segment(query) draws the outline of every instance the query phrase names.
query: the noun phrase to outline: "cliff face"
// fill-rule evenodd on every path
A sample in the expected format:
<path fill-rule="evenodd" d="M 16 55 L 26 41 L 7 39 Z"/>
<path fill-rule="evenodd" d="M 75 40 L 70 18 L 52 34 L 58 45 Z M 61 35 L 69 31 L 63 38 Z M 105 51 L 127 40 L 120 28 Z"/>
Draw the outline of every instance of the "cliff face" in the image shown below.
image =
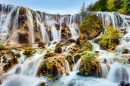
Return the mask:
<path fill-rule="evenodd" d="M 78 36 L 78 29 L 79 23 L 80 23 L 82 19 L 80 18 L 82 17 L 77 14 L 77 15 L 70 16 L 72 15 L 67 15 L 51 14 L 43 13 L 45 12 L 34 11 L 28 8 L 24 7 L 8 5 L 4 5 L 0 4 L 0 37 L 1 41 L 4 41 L 4 45 L 15 46 L 17 47 L 22 46 L 30 46 L 35 43 L 43 42 L 46 43 L 50 41 L 56 41 L 62 39 L 67 39 L 71 37 Z"/>

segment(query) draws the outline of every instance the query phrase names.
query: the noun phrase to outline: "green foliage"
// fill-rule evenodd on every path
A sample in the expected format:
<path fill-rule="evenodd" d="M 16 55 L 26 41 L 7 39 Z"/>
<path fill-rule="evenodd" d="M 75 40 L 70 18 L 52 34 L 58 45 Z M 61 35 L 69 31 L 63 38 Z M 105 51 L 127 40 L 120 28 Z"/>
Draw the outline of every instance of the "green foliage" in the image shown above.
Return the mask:
<path fill-rule="evenodd" d="M 82 45 L 82 50 L 91 51 L 92 49 L 92 45 L 87 41 L 83 44 Z"/>
<path fill-rule="evenodd" d="M 35 53 L 35 50 L 29 47 L 25 48 L 25 51 L 23 53 L 24 55 L 29 56 L 30 56 Z"/>
<path fill-rule="evenodd" d="M 0 46 L 0 50 L 5 50 L 6 49 L 5 46 L 1 45 Z"/>
<path fill-rule="evenodd" d="M 106 7 L 107 0 L 99 0 L 93 4 L 90 4 L 87 8 L 88 11 L 104 11 L 108 10 L 107 5 Z"/>
<path fill-rule="evenodd" d="M 90 4 L 87 8 L 88 11 L 113 11 L 118 12 L 124 14 L 130 14 L 130 0 L 99 0 L 93 4 Z"/>
<path fill-rule="evenodd" d="M 45 86 L 47 84 L 45 82 L 41 82 L 39 86 Z"/>
<path fill-rule="evenodd" d="M 87 38 L 89 39 L 90 37 L 90 39 L 96 36 L 101 32 L 103 28 L 102 27 L 101 20 L 95 15 L 90 15 L 86 17 L 85 17 L 80 25 L 80 31 L 85 34 L 86 34 Z"/>
<path fill-rule="evenodd" d="M 107 8 L 111 11 L 112 10 L 114 10 L 114 0 L 108 0 L 107 4 Z"/>
<path fill-rule="evenodd" d="M 107 28 L 107 31 L 104 35 L 103 33 L 101 37 L 98 42 L 98 43 L 102 49 L 109 49 L 115 47 L 118 43 L 119 45 L 119 40 L 120 36 L 119 38 L 119 32 L 112 27 L 111 26 Z"/>
<path fill-rule="evenodd" d="M 83 52 L 83 55 L 81 57 L 80 70 L 81 71 L 76 74 L 87 76 L 96 76 L 99 74 L 97 74 L 99 71 L 99 66 L 100 66 L 97 60 L 96 61 L 96 57 L 99 55 L 95 52 L 94 51 L 90 52 Z"/>
<path fill-rule="evenodd" d="M 49 57 L 53 57 L 55 54 L 53 52 L 47 51 L 46 55 L 45 53 L 44 59 L 45 59 Z"/>

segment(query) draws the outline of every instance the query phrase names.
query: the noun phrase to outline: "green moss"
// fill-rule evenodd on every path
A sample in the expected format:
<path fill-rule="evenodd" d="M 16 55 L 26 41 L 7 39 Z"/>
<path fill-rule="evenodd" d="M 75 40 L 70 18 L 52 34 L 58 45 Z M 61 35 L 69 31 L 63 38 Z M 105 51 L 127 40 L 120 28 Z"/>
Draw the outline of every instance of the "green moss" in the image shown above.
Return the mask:
<path fill-rule="evenodd" d="M 32 48 L 28 47 L 24 49 L 26 50 L 22 53 L 25 54 L 23 55 L 30 56 L 35 53 L 35 50 Z"/>
<path fill-rule="evenodd" d="M 0 46 L 0 50 L 5 50 L 6 49 L 5 46 L 1 45 Z"/>
<path fill-rule="evenodd" d="M 49 57 L 53 57 L 55 54 L 49 51 L 48 50 L 46 55 L 45 53 L 44 59 L 48 58 Z"/>
<path fill-rule="evenodd" d="M 99 55 L 95 52 L 84 52 L 82 56 L 81 57 L 80 70 L 77 74 L 85 76 L 93 76 L 97 77 L 100 76 L 100 65 L 98 61 L 97 62 L 96 57 Z"/>
<path fill-rule="evenodd" d="M 70 65 L 74 63 L 73 61 L 73 57 L 71 55 L 67 55 L 66 59 L 69 63 Z"/>
<path fill-rule="evenodd" d="M 107 28 L 107 32 L 101 36 L 101 38 L 96 42 L 100 45 L 101 49 L 108 49 L 115 48 L 118 43 L 119 45 L 119 40 L 120 36 L 119 38 L 119 32 L 112 27 L 111 26 Z"/>
<path fill-rule="evenodd" d="M 101 22 L 101 20 L 95 15 L 90 15 L 86 17 L 85 17 L 81 24 L 80 25 L 80 31 L 85 34 L 86 34 L 87 38 L 90 39 L 95 37 L 100 34 L 100 33 L 103 29 Z"/>
<path fill-rule="evenodd" d="M 55 53 L 62 53 L 62 49 L 61 44 L 57 44 L 55 48 Z"/>
<path fill-rule="evenodd" d="M 83 44 L 82 45 L 82 50 L 84 50 L 91 51 L 92 49 L 92 45 L 87 41 Z"/>
<path fill-rule="evenodd" d="M 45 86 L 47 84 L 45 82 L 41 82 L 39 86 Z"/>

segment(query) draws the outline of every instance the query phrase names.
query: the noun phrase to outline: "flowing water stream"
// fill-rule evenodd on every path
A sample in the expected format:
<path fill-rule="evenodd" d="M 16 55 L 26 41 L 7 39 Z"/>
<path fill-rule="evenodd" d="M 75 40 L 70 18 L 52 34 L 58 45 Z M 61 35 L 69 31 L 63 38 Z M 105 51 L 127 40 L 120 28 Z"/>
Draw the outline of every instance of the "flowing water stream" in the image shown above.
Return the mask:
<path fill-rule="evenodd" d="M 69 64 L 67 60 L 65 60 L 65 66 L 69 74 L 67 77 L 64 73 L 58 80 L 56 80 L 53 82 L 51 82 L 50 86 L 118 86 L 119 82 L 121 81 L 125 81 L 130 82 L 130 64 L 127 62 L 129 58 L 130 54 L 122 54 L 124 48 L 130 50 L 130 16 L 128 16 L 112 12 L 87 12 L 86 15 L 95 14 L 102 19 L 102 21 L 104 28 L 105 28 L 110 25 L 114 26 L 117 30 L 123 29 L 127 29 L 127 34 L 123 36 L 120 40 L 120 45 L 117 46 L 114 52 L 110 52 L 103 50 L 101 50 L 99 45 L 95 43 L 93 43 L 93 40 L 90 40 L 91 45 L 92 43 L 93 49 L 94 51 L 98 51 L 99 55 L 98 59 L 101 65 L 102 71 L 102 78 L 90 77 L 85 77 L 76 75 L 76 74 L 79 70 L 81 59 L 80 59 L 74 64 L 73 71 L 70 70 L 70 68 Z M 26 12 L 28 23 L 29 32 L 27 32 L 30 36 L 30 43 L 34 43 L 35 41 L 36 34 L 33 32 L 35 32 L 34 28 L 34 19 L 36 19 L 36 26 L 39 27 L 41 36 L 40 39 L 42 42 L 55 41 L 59 41 L 61 38 L 61 33 L 62 23 L 65 23 L 70 29 L 72 39 L 78 36 L 78 27 L 79 27 L 77 23 L 80 23 L 82 19 L 81 16 L 77 15 L 71 15 L 73 16 L 65 15 L 61 15 L 63 16 L 59 17 L 56 15 L 54 15 L 42 13 L 39 14 L 32 11 L 27 8 L 26 7 Z M 53 43 L 45 48 L 48 48 L 41 53 L 38 51 L 31 57 L 29 59 L 25 59 L 25 57 L 22 53 L 24 52 L 22 50 L 20 53 L 21 57 L 18 60 L 18 64 L 14 66 L 14 67 L 4 74 L 1 76 L 4 76 L 4 80 L 2 84 L 0 86 L 37 86 L 41 82 L 47 82 L 47 77 L 37 77 L 37 74 L 38 68 L 43 59 L 42 57 L 46 54 L 48 49 L 50 49 L 54 52 L 55 44 L 53 44 Z M 7 44 L 9 40 L 13 40 L 13 43 L 17 42 L 18 44 L 18 39 L 15 39 L 17 32 L 21 32 L 19 30 L 20 28 L 16 25 L 19 25 L 18 18 L 17 18 L 19 13 L 20 7 L 2 5 L 2 10 L 0 13 L 0 39 L 5 40 L 5 45 Z M 10 31 L 9 28 L 10 23 L 13 12 L 17 12 L 16 13 L 14 20 L 13 27 L 13 32 Z M 49 40 L 48 32 L 45 28 L 46 24 L 52 27 L 51 30 L 51 38 L 54 40 Z M 57 24 L 57 22 L 61 26 L 59 30 L 56 29 L 55 24 Z M 69 45 L 63 53 L 68 53 L 68 47 L 72 45 Z M 0 71 L 1 69 L 2 71 L 2 66 L 5 64 L 0 63 Z M 6 39 L 9 34 L 11 38 Z M 4 9 L 9 9 L 6 13 Z M 1 62 L 2 60 L 2 56 L 0 60 Z M 32 15 L 36 15 L 35 17 Z"/>

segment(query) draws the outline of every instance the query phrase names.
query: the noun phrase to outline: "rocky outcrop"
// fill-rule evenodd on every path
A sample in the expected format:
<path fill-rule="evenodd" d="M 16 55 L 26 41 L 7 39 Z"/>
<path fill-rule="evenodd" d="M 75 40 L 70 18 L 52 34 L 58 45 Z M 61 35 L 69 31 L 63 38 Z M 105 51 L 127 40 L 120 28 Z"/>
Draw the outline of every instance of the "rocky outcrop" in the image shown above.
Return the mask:
<path fill-rule="evenodd" d="M 87 53 L 81 56 L 81 61 L 79 71 L 77 74 L 79 75 L 88 76 L 101 77 L 101 66 L 97 59 L 96 60 L 97 53 L 93 52 L 87 52 Z"/>
<path fill-rule="evenodd" d="M 108 49 L 114 50 L 115 48 L 119 43 L 119 37 L 120 39 L 119 34 L 119 32 L 112 27 L 111 26 L 107 28 L 107 32 L 101 35 L 101 38 L 97 39 L 96 40 L 95 42 L 99 44 L 102 50 L 103 49 L 105 50 Z M 114 33 L 114 37 L 113 35 Z"/>
<path fill-rule="evenodd" d="M 97 36 L 104 30 L 100 19 L 95 15 L 92 15 L 88 16 L 85 18 L 84 19 L 80 25 L 80 29 L 81 33 L 84 33 L 88 39 L 91 39 Z"/>
<path fill-rule="evenodd" d="M 60 75 L 64 73 L 64 68 L 65 70 L 64 66 L 65 68 L 64 62 L 64 58 L 65 56 L 61 54 L 62 55 L 58 54 L 54 56 L 46 59 L 44 60 L 43 61 L 40 65 L 38 69 L 38 74 L 36 75 L 41 76 L 48 76 L 49 79 L 53 79 Z"/>

